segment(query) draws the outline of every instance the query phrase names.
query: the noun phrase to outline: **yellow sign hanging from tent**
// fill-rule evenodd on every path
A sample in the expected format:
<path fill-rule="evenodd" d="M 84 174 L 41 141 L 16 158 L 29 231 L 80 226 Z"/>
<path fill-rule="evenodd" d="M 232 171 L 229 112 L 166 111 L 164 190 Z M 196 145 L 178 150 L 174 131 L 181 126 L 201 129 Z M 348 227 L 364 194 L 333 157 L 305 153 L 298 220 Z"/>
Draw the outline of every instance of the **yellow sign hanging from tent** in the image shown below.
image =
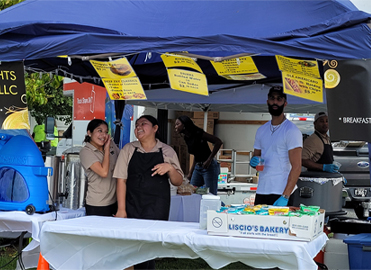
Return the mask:
<path fill-rule="evenodd" d="M 227 75 L 221 76 L 229 80 L 257 80 L 266 78 L 267 77 L 260 73 L 256 73 L 252 74 L 243 74 Z"/>
<path fill-rule="evenodd" d="M 295 74 L 286 72 L 282 72 L 282 78 L 283 82 L 284 92 L 291 95 L 319 102 L 323 102 L 323 81 L 320 79 L 303 75 Z"/>
<path fill-rule="evenodd" d="M 255 73 L 259 72 L 252 58 L 250 57 L 240 57 L 238 58 L 230 59 L 219 62 L 210 61 L 213 66 L 220 77 L 221 76 L 235 74 L 244 74 Z"/>
<path fill-rule="evenodd" d="M 147 99 L 139 79 L 127 59 L 125 57 L 112 61 L 106 62 L 90 60 L 91 63 L 101 78 L 111 99 L 114 100 L 144 99 Z"/>
<path fill-rule="evenodd" d="M 313 60 L 303 60 L 290 58 L 278 55 L 276 55 L 276 59 L 279 69 L 280 70 L 284 72 L 299 74 L 311 77 L 317 78 L 321 78 L 320 76 L 319 69 L 317 61 Z"/>
<path fill-rule="evenodd" d="M 196 62 L 196 61 L 189 57 L 179 55 L 167 54 L 162 54 L 161 57 L 166 68 L 183 67 L 190 68 L 198 71 L 201 73 L 203 73 L 202 69 L 199 66 Z"/>
<path fill-rule="evenodd" d="M 145 95 L 141 84 L 138 77 L 132 77 L 130 78 L 118 80 L 116 79 L 102 78 L 104 84 L 111 99 L 112 100 L 141 100 L 146 99 L 146 95 Z"/>
<path fill-rule="evenodd" d="M 171 88 L 177 90 L 183 91 L 196 94 L 208 96 L 208 90 L 206 76 L 202 74 L 195 72 L 172 68 L 174 69 L 167 69 L 170 82 Z"/>
<path fill-rule="evenodd" d="M 136 75 L 130 64 L 126 58 L 125 57 L 113 61 L 105 62 L 100 61 L 90 60 L 90 62 L 96 70 L 100 77 L 103 78 L 120 79 L 120 80 L 124 77 L 126 77 L 124 78 L 136 76 Z"/>
<path fill-rule="evenodd" d="M 296 96 L 298 97 L 323 103 L 323 81 L 320 76 L 318 64 L 316 60 L 303 60 L 290 58 L 278 55 L 276 55 L 276 59 L 278 66 L 281 71 L 282 75 L 283 88 L 285 93 Z"/>

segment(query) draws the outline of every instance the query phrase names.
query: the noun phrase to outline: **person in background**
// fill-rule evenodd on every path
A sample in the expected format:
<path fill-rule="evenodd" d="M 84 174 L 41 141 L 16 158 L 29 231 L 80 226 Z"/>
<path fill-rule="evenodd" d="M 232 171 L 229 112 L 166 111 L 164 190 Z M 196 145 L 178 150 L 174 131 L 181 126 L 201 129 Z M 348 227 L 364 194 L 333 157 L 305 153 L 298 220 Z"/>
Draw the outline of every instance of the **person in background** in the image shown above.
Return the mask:
<path fill-rule="evenodd" d="M 55 137 L 54 139 L 49 142 L 51 142 L 51 146 L 53 147 L 57 147 L 58 146 L 59 138 L 58 140 L 59 133 L 58 135 L 57 123 L 55 119 L 54 122 L 54 129 L 53 133 Z"/>
<path fill-rule="evenodd" d="M 254 145 L 254 154 L 249 164 L 254 168 L 259 164 L 259 157 L 263 158 L 265 162 L 264 170 L 259 173 L 259 180 L 255 200 L 255 205 L 264 204 L 279 206 L 283 206 L 292 205 L 294 199 L 289 197 L 295 189 L 301 170 L 302 136 L 300 130 L 291 121 L 287 120 L 284 114 L 284 109 L 287 105 L 287 97 L 281 86 L 275 86 L 269 89 L 267 104 L 269 112 L 271 115 L 272 119 L 259 128 L 256 133 Z"/>
<path fill-rule="evenodd" d="M 328 123 L 328 116 L 326 112 L 320 112 L 315 115 L 314 120 L 314 126 L 315 132 L 304 140 L 302 156 L 302 165 L 311 171 L 323 171 L 327 172 L 332 173 L 338 172 L 339 168 L 337 165 L 332 164 L 334 160 L 333 155 L 333 150 L 330 138 L 327 133 L 329 128 Z"/>
<path fill-rule="evenodd" d="M 118 210 L 115 217 L 126 218 L 146 219 L 157 220 L 168 220 L 170 208 L 170 188 L 169 179 L 172 184 L 176 186 L 181 186 L 183 179 L 183 173 L 180 167 L 179 161 L 174 149 L 159 140 L 158 129 L 159 127 L 157 119 L 149 115 L 143 115 L 136 121 L 134 133 L 138 141 L 127 143 L 120 152 L 113 175 L 117 178 L 117 192 Z M 134 269 L 155 269 L 155 261 L 151 260 L 134 266 Z"/>
<path fill-rule="evenodd" d="M 57 147 L 58 143 L 58 138 L 56 138 L 52 140 L 47 140 L 46 137 L 45 128 L 45 124 L 40 124 L 42 125 L 36 125 L 34 128 L 32 136 L 33 137 L 35 142 L 39 145 L 41 142 L 50 143 L 52 147 Z M 55 124 L 53 134 L 56 136 L 58 136 L 58 131 L 56 126 Z"/>
<path fill-rule="evenodd" d="M 81 163 L 85 171 L 88 183 L 87 188 L 86 202 L 85 203 L 86 215 L 111 216 L 111 217 L 115 215 L 117 211 L 116 184 L 116 180 L 113 176 L 113 172 L 119 152 L 119 149 L 111 139 L 108 133 L 108 125 L 104 120 L 98 119 L 92 119 L 87 126 L 87 134 L 84 140 L 85 144 L 79 154 Z"/>
<path fill-rule="evenodd" d="M 217 194 L 218 181 L 218 177 L 220 173 L 220 166 L 215 157 L 223 143 L 219 138 L 206 132 L 202 129 L 196 126 L 192 120 L 187 116 L 184 115 L 177 118 L 175 122 L 175 131 L 180 134 L 184 134 L 184 139 L 188 148 L 188 152 L 194 156 L 193 163 L 187 177 L 192 185 L 199 187 L 204 185 L 209 188 L 209 192 L 215 195 Z M 214 144 L 213 150 L 211 152 L 208 142 Z"/>

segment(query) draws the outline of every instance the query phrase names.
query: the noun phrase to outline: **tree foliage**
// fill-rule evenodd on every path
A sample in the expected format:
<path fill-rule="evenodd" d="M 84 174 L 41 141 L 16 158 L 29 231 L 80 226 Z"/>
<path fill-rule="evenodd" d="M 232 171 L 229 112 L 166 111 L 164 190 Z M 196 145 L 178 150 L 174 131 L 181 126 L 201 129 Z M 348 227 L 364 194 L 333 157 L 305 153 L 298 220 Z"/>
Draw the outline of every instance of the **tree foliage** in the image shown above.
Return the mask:
<path fill-rule="evenodd" d="M 25 0 L 1 0 L 0 3 L 0 11 L 14 5 L 24 1 Z"/>
<path fill-rule="evenodd" d="M 72 110 L 73 102 L 72 97 L 66 96 L 63 95 L 63 77 L 46 74 L 46 73 L 41 74 L 37 73 L 32 73 L 28 74 L 25 74 L 25 80 L 27 100 L 28 108 L 30 112 L 31 116 L 35 118 L 37 123 L 40 124 L 44 123 L 47 116 L 50 116 L 63 121 L 68 125 L 72 120 Z"/>

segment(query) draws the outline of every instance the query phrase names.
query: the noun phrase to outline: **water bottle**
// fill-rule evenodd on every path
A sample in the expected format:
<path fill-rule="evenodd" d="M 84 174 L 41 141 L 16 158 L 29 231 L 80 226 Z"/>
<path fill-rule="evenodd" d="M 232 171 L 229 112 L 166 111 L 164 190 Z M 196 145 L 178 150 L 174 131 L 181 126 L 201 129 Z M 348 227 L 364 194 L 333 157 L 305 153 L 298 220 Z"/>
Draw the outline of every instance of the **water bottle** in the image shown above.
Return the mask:
<path fill-rule="evenodd" d="M 219 196 L 214 195 L 210 194 L 204 194 L 206 195 L 202 195 L 202 197 L 200 205 L 200 211 L 199 228 L 202 229 L 207 229 L 207 210 L 216 210 L 216 211 L 220 210 L 221 205 L 221 201 Z"/>

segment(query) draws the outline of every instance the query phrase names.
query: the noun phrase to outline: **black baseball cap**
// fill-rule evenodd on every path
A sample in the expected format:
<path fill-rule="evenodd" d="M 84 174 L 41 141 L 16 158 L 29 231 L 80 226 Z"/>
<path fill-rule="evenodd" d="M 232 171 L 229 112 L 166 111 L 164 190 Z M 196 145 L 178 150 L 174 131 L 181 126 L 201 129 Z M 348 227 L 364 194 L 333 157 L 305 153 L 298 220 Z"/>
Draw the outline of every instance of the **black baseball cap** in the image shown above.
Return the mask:
<path fill-rule="evenodd" d="M 274 86 L 270 88 L 268 95 L 269 96 L 267 97 L 272 96 L 273 92 L 276 93 L 277 93 L 282 97 L 284 97 L 287 101 L 287 95 L 284 93 L 283 88 L 284 87 L 280 86 L 276 85 L 278 86 Z"/>

